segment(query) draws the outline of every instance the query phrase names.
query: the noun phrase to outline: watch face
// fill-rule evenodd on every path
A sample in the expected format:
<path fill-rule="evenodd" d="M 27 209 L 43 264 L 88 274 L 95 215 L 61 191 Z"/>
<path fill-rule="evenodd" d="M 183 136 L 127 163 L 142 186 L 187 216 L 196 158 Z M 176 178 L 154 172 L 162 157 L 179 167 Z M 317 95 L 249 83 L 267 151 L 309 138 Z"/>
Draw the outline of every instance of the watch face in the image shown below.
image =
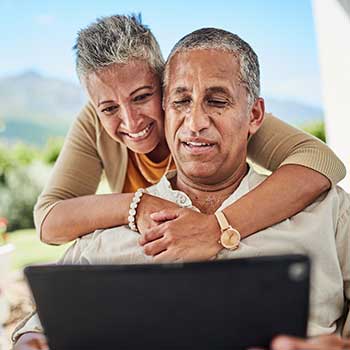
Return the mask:
<path fill-rule="evenodd" d="M 221 243 L 225 248 L 230 249 L 234 249 L 238 247 L 239 245 L 240 240 L 240 236 L 238 232 L 232 228 L 229 228 L 223 232 L 221 238 Z"/>

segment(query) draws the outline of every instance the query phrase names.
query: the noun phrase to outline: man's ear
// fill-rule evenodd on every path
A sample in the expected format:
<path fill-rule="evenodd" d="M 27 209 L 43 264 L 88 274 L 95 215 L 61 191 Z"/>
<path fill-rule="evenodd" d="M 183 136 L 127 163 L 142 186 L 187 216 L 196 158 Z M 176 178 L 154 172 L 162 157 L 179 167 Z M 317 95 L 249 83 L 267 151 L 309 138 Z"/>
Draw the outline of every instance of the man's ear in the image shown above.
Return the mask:
<path fill-rule="evenodd" d="M 250 112 L 249 131 L 249 135 L 252 135 L 256 133 L 262 124 L 264 119 L 265 110 L 265 106 L 264 99 L 259 97 L 254 103 L 252 107 Z"/>

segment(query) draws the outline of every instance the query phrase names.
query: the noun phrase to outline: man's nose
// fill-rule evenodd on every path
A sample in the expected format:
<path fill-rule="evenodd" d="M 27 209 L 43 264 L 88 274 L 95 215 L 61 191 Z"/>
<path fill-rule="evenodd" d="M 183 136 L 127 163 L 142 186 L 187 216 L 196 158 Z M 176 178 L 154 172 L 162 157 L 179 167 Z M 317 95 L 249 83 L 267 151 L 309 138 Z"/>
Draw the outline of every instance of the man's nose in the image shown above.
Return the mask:
<path fill-rule="evenodd" d="M 134 108 L 131 107 L 131 106 L 125 105 L 121 107 L 119 116 L 122 122 L 123 127 L 129 131 L 132 132 L 136 131 L 138 127 L 138 125 L 140 121 L 138 117 L 138 115 Z"/>
<path fill-rule="evenodd" d="M 208 113 L 201 102 L 195 103 L 197 102 L 193 102 L 190 110 L 187 116 L 186 117 L 187 127 L 193 132 L 199 132 L 205 129 L 209 128 L 210 122 L 210 117 Z"/>

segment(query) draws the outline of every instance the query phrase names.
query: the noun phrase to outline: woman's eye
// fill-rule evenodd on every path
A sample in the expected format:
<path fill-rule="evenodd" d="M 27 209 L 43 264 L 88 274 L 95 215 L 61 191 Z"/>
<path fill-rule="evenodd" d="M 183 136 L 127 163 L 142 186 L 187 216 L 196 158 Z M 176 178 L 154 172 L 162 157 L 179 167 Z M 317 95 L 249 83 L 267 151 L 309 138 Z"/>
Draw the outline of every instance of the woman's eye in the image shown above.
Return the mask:
<path fill-rule="evenodd" d="M 111 114 L 115 112 L 118 108 L 117 106 L 109 106 L 111 107 L 107 107 L 102 110 L 103 113 L 107 114 Z"/>
<path fill-rule="evenodd" d="M 144 93 L 146 94 L 142 94 L 135 97 L 134 100 L 135 102 L 139 102 L 143 101 L 147 99 L 154 94 L 150 93 Z"/>

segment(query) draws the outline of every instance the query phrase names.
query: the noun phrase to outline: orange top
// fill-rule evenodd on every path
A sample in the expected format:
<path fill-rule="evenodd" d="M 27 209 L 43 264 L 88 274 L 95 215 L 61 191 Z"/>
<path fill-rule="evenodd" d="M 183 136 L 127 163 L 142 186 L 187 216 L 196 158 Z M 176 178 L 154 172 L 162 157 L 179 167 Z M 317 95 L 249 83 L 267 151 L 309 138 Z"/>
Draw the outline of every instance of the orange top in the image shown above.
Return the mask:
<path fill-rule="evenodd" d="M 170 153 L 166 158 L 160 162 L 156 163 L 149 159 L 146 154 L 136 154 L 132 151 L 128 149 L 128 162 L 126 176 L 123 191 L 125 193 L 135 192 L 139 188 L 145 188 L 157 183 L 166 171 L 176 169 L 175 164 L 173 158 L 170 159 Z"/>

